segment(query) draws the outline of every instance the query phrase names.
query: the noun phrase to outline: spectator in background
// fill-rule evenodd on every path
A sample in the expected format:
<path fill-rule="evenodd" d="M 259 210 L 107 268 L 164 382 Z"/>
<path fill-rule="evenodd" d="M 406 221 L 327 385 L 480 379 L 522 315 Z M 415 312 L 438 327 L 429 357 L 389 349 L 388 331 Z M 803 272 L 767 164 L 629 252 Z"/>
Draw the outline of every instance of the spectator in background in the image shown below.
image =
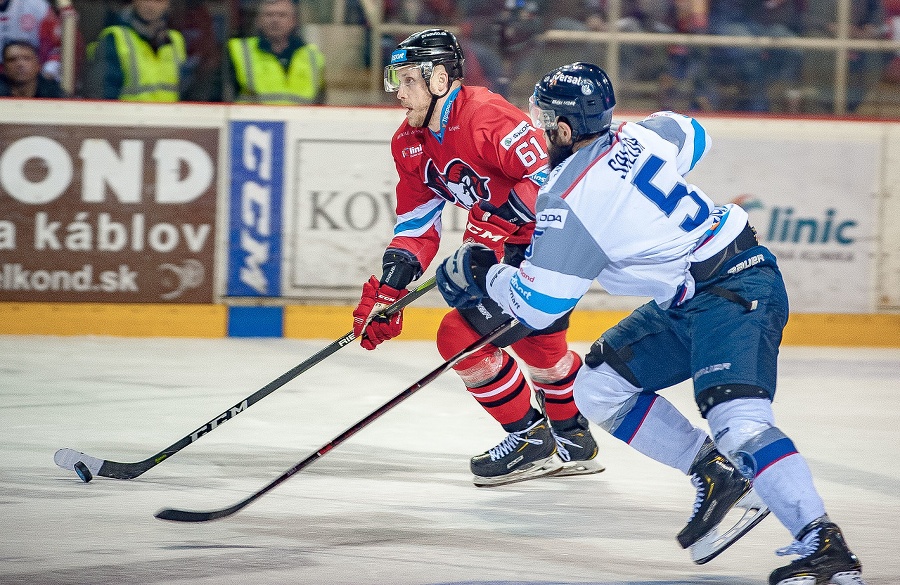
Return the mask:
<path fill-rule="evenodd" d="M 17 40 L 27 41 L 31 45 L 36 48 L 43 75 L 58 81 L 60 77 L 61 31 L 60 20 L 47 0 L 0 0 L 0 46 L 5 47 L 10 41 Z"/>
<path fill-rule="evenodd" d="M 181 33 L 185 40 L 187 58 L 183 68 L 182 99 L 189 101 L 222 101 L 221 69 L 222 54 L 221 45 L 223 41 L 216 32 L 213 22 L 213 17 L 204 0 L 175 0 L 170 16 L 171 27 Z"/>
<path fill-rule="evenodd" d="M 473 58 L 478 62 L 475 71 L 480 69 L 487 81 L 486 88 L 510 99 L 511 87 L 521 73 L 532 70 L 535 60 L 542 55 L 544 47 L 539 37 L 544 25 L 543 12 L 537 0 L 459 0 L 458 7 L 463 24 L 462 31 L 463 43 L 466 47 L 466 60 Z M 532 84 L 529 77 L 527 87 L 529 94 Z"/>
<path fill-rule="evenodd" d="M 186 60 L 186 45 L 181 33 L 169 29 L 166 18 L 170 7 L 170 0 L 134 0 L 119 13 L 119 23 L 105 28 L 98 39 L 88 47 L 88 58 L 90 62 L 89 80 L 86 86 L 87 96 L 128 101 L 165 102 L 178 102 L 181 98 L 182 68 Z"/>
<path fill-rule="evenodd" d="M 37 49 L 27 41 L 19 40 L 10 41 L 3 47 L 2 56 L 4 67 L 4 73 L 0 78 L 0 97 L 35 98 L 65 98 L 64 92 L 57 81 L 45 77 L 40 73 L 41 69 Z"/>
<path fill-rule="evenodd" d="M 887 35 L 889 39 L 900 41 L 900 0 L 885 0 L 884 4 L 885 12 L 885 20 L 888 30 Z M 882 78 L 884 82 L 891 84 L 900 84 L 900 50 L 894 54 L 887 57 L 887 63 Z"/>
<path fill-rule="evenodd" d="M 490 29 L 491 25 L 478 18 L 467 18 L 461 24 L 458 39 L 465 57 L 465 82 L 470 85 L 486 87 L 491 91 L 505 96 L 508 88 L 508 79 L 505 72 L 503 60 L 495 45 L 490 44 L 491 33 Z"/>
<path fill-rule="evenodd" d="M 675 19 L 675 4 L 682 0 L 638 0 L 621 3 L 619 12 L 614 21 L 607 0 L 555 0 L 546 5 L 545 14 L 550 29 L 599 32 L 605 31 L 671 33 L 676 32 Z M 647 45 L 626 43 L 620 46 L 619 68 L 617 74 L 620 81 L 627 81 L 630 90 L 638 94 L 650 87 L 653 101 L 657 99 L 655 87 L 658 79 L 671 94 L 675 86 L 674 76 L 666 75 L 669 69 L 676 67 L 686 69 L 683 62 L 670 64 L 666 48 L 654 44 Z M 574 44 L 566 42 L 554 52 L 564 54 L 556 58 L 553 63 L 590 60 L 597 61 L 606 59 L 606 48 L 604 44 L 591 41 Z M 680 32 L 698 32 L 685 30 Z"/>
<path fill-rule="evenodd" d="M 324 56 L 315 45 L 306 43 L 300 36 L 295 5 L 291 0 L 263 0 L 259 11 L 257 23 L 260 35 L 256 37 L 231 39 L 228 44 L 233 101 L 266 104 L 324 104 L 326 96 L 325 67 Z"/>
<path fill-rule="evenodd" d="M 668 68 L 659 78 L 660 109 L 676 111 L 712 111 L 719 108 L 719 95 L 709 78 L 709 52 L 707 48 L 682 45 L 675 45 L 667 47 L 668 59 Z M 689 34 L 708 34 L 709 16 L 708 0 L 674 0 L 665 19 L 660 19 L 659 32 L 673 32 Z"/>
<path fill-rule="evenodd" d="M 746 47 L 729 47 L 711 51 L 711 57 L 717 65 L 712 72 L 717 72 L 718 82 L 724 86 L 735 86 L 737 90 L 730 109 L 752 111 L 769 111 L 771 107 L 768 92 L 770 84 L 777 81 L 785 85 L 785 93 L 789 100 L 784 109 L 795 111 L 798 107 L 802 54 L 792 50 L 763 50 Z M 800 35 L 802 28 L 803 0 L 710 0 L 709 33 L 719 35 L 742 36 L 794 37 Z"/>
<path fill-rule="evenodd" d="M 384 5 L 384 21 L 394 23 L 419 24 L 449 24 L 457 20 L 455 1 L 447 0 L 385 0 Z"/>
<path fill-rule="evenodd" d="M 863 100 L 866 90 L 876 82 L 882 71 L 882 55 L 878 53 L 851 51 L 848 57 L 848 70 L 849 78 L 847 94 L 847 111 L 854 112 Z M 879 0 L 851 0 L 850 7 L 849 37 L 855 39 L 875 39 L 885 37 L 887 32 L 883 3 Z M 832 72 L 826 79 L 821 75 L 822 71 L 834 72 L 834 53 L 808 52 L 805 70 L 808 75 L 816 77 L 811 81 L 818 89 L 816 97 L 817 107 L 832 112 L 834 99 L 833 94 L 834 77 Z M 837 17 L 838 0 L 806 0 L 807 9 L 804 14 L 805 33 L 809 36 L 836 37 L 838 32 Z"/>

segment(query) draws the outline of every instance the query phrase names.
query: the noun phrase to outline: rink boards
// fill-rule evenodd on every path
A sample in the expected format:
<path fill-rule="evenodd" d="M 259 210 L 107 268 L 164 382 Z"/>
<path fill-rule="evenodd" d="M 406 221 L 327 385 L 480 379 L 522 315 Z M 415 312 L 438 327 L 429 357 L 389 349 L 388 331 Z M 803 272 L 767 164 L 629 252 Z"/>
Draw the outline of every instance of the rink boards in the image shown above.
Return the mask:
<path fill-rule="evenodd" d="M 217 337 L 230 336 L 341 337 L 351 328 L 351 313 L 363 281 L 380 270 L 381 255 L 393 232 L 395 171 L 388 144 L 403 115 L 397 108 L 269 107 L 192 104 L 159 105 L 69 101 L 52 103 L 10 100 L 0 119 L 0 334 L 18 334 Z M 761 241 L 776 254 L 788 288 L 792 313 L 784 338 L 788 344 L 900 346 L 900 228 L 890 218 L 900 216 L 900 122 L 710 116 L 698 117 L 712 137 L 712 151 L 687 178 L 718 203 L 733 202 L 747 209 Z M 611 297 L 595 285 L 572 316 L 571 339 L 591 341 L 644 299 Z M 405 338 L 431 339 L 445 309 L 438 293 L 429 293 L 406 310 Z M 444 236 L 438 259 L 450 253 L 461 241 L 466 219 L 459 208 L 444 210 Z M 641 114 L 623 113 L 621 119 L 641 119 Z"/>

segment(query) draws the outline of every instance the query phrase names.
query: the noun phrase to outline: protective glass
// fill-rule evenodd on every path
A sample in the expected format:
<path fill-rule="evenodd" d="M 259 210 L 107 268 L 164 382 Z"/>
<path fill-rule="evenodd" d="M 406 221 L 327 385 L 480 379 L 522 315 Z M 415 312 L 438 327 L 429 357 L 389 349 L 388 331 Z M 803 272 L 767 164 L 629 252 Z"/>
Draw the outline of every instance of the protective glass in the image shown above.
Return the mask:
<path fill-rule="evenodd" d="M 384 86 L 386 92 L 397 92 L 403 84 L 409 87 L 415 85 L 420 79 L 429 80 L 433 69 L 433 65 L 430 61 L 421 63 L 401 63 L 393 65 L 389 65 L 384 68 Z M 420 71 L 421 77 L 412 73 L 416 68 Z"/>
<path fill-rule="evenodd" d="M 536 97 L 533 93 L 529 100 L 529 111 L 533 126 L 537 129 L 555 130 L 558 126 L 557 121 L 557 116 L 554 110 L 542 109 L 536 102 Z"/>

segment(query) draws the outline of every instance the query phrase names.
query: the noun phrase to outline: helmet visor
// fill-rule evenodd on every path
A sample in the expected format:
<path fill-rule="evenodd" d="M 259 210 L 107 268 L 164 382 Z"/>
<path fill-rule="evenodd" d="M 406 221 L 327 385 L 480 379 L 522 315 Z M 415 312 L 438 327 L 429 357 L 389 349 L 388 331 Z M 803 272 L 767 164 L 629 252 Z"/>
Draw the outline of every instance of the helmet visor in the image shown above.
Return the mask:
<path fill-rule="evenodd" d="M 534 93 L 529 100 L 529 111 L 533 126 L 537 129 L 553 130 L 557 128 L 557 116 L 554 110 L 546 109 L 542 109 L 537 103 Z"/>
<path fill-rule="evenodd" d="M 384 68 L 384 87 L 386 92 L 396 92 L 402 87 L 410 87 L 416 84 L 420 79 L 429 80 L 434 66 L 431 62 L 411 63 L 408 62 L 389 65 Z"/>

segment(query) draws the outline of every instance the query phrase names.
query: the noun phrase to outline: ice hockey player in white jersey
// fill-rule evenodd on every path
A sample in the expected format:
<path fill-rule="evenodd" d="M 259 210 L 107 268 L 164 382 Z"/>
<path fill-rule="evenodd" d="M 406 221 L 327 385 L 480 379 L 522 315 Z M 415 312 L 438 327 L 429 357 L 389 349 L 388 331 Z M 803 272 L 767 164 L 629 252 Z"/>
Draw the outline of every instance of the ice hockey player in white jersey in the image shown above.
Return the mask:
<path fill-rule="evenodd" d="M 688 474 L 697 491 L 693 514 L 676 538 L 698 564 L 708 562 L 772 512 L 796 540 L 776 553 L 800 557 L 770 574 L 770 585 L 863 585 L 860 561 L 849 549 L 839 528 L 829 519 L 806 462 L 787 435 L 776 426 L 771 403 L 775 392 L 777 355 L 788 313 L 788 298 L 773 254 L 758 243 L 745 211 L 735 204 L 716 206 L 704 192 L 684 179 L 711 147 L 706 131 L 695 119 L 671 112 L 658 112 L 641 121 L 611 126 L 615 96 L 608 76 L 596 65 L 576 63 L 555 69 L 537 82 L 531 101 L 532 123 L 545 131 L 552 170 L 538 197 L 535 233 L 520 267 L 499 264 L 477 244 L 466 244 L 438 267 L 438 288 L 452 307 L 475 306 L 488 296 L 521 323 L 538 330 L 572 309 L 596 279 L 609 293 L 653 298 L 595 341 L 574 383 L 575 404 L 588 419 L 645 455 Z M 692 379 L 696 401 L 711 433 L 693 426 L 658 390 Z M 744 514 L 732 525 L 723 521 L 731 510 Z"/>

